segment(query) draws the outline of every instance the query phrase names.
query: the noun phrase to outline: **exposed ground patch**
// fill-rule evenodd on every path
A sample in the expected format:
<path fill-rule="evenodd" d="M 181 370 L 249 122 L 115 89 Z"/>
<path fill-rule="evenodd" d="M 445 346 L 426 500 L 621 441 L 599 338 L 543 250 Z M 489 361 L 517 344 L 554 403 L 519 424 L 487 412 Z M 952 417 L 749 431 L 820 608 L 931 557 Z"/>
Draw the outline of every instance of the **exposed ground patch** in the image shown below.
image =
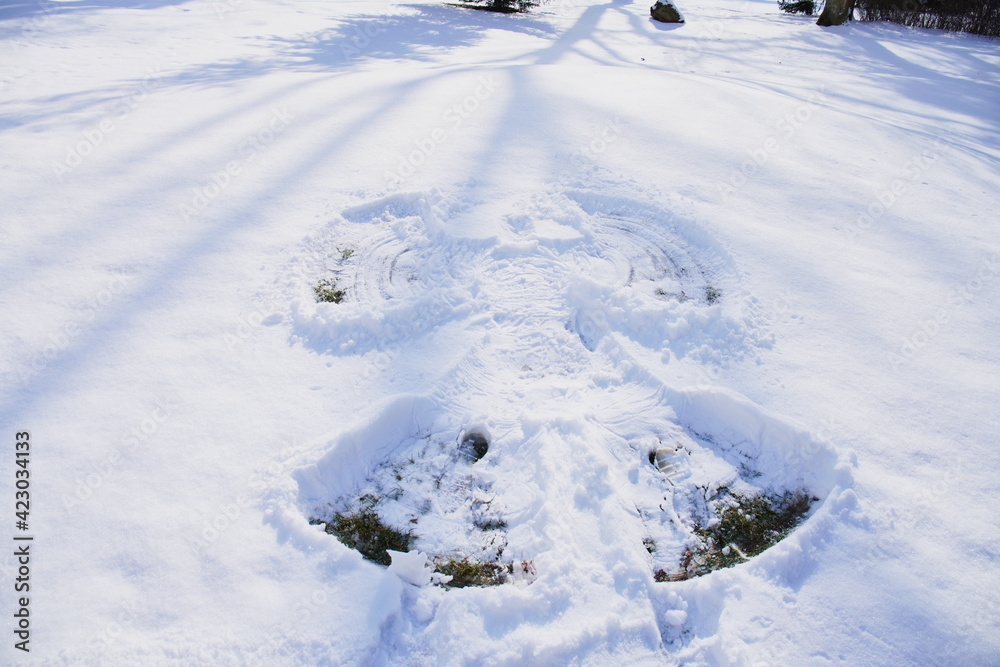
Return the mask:
<path fill-rule="evenodd" d="M 503 557 L 507 539 L 503 504 L 491 481 L 480 475 L 478 468 L 490 450 L 487 435 L 470 431 L 457 440 L 439 435 L 421 439 L 392 458 L 375 466 L 363 483 L 346 495 L 314 509 L 309 523 L 320 525 L 347 546 L 356 549 L 368 560 L 383 565 L 391 563 L 387 550 L 404 551 L 416 549 L 429 555 L 445 586 L 456 587 L 497 585 L 504 582 L 515 565 Z"/>

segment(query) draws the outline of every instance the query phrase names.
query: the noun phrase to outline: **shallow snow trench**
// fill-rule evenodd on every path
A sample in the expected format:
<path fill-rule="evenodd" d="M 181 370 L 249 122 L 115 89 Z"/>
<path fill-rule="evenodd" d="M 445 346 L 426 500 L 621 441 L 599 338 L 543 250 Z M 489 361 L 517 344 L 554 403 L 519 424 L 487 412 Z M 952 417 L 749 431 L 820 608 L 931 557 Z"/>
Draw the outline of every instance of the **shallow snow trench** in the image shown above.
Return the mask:
<path fill-rule="evenodd" d="M 292 305 L 297 339 L 328 356 L 361 359 L 363 373 L 375 375 L 408 365 L 422 390 L 404 391 L 383 400 L 362 423 L 332 439 L 318 459 L 297 469 L 299 530 L 322 531 L 303 520 L 362 509 L 375 512 L 385 524 L 413 535 L 411 548 L 440 561 L 447 558 L 503 564 L 510 573 L 506 585 L 446 590 L 423 582 L 414 558 L 384 574 L 386 603 L 377 615 L 386 653 L 438 653 L 448 650 L 449 626 L 482 622 L 482 645 L 462 645 L 463 656 L 494 655 L 501 644 L 511 659 L 558 659 L 561 646 L 637 644 L 659 654 L 710 627 L 720 612 L 704 579 L 684 579 L 679 570 L 699 531 L 714 523 L 728 499 L 794 491 L 823 500 L 835 486 L 835 454 L 805 432 L 720 387 L 666 387 L 630 350 L 635 346 L 662 353 L 663 361 L 705 362 L 717 354 L 736 355 L 745 340 L 741 322 L 725 315 L 714 282 L 722 268 L 707 243 L 698 245 L 671 226 L 669 213 L 639 201 L 571 191 L 536 197 L 505 217 L 499 234 L 485 239 L 451 234 L 472 211 L 466 201 L 437 192 L 391 196 L 343 211 L 327 232 L 309 240 L 318 258 L 303 276 L 302 297 Z M 340 305 L 309 299 L 310 281 L 333 276 L 348 295 Z M 469 434 L 483 436 L 489 448 L 469 456 Z M 754 560 L 795 557 L 775 547 Z M 333 550 L 349 550 L 329 537 Z"/>

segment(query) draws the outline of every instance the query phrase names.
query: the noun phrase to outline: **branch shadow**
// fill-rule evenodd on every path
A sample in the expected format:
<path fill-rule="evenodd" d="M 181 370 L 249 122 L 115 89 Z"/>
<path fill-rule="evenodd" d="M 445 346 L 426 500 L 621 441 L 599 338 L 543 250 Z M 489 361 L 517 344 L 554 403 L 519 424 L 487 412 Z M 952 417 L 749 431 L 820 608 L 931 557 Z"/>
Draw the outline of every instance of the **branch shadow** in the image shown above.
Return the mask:
<path fill-rule="evenodd" d="M 498 15 L 452 7 L 405 6 L 413 13 L 388 16 L 368 15 L 349 17 L 334 27 L 295 39 L 271 38 L 275 51 L 267 58 L 215 62 L 164 77 L 157 87 L 221 86 L 284 71 L 327 74 L 278 89 L 283 92 L 328 84 L 342 73 L 378 60 L 433 65 L 481 43 L 488 31 L 499 30 L 550 42 L 541 48 L 525 51 L 519 64 L 499 68 L 509 76 L 512 92 L 493 132 L 482 146 L 479 173 L 487 175 L 500 169 L 512 150 L 505 138 L 515 133 L 546 148 L 552 165 L 578 140 L 544 118 L 531 123 L 527 133 L 522 120 L 525 109 L 537 109 L 550 101 L 527 74 L 531 66 L 555 63 L 571 52 L 604 64 L 578 47 L 588 40 L 604 50 L 612 61 L 635 67 L 601 40 L 598 25 L 607 11 L 626 13 L 632 26 L 637 21 L 623 0 L 586 7 L 572 26 L 561 32 L 545 19 L 528 16 Z M 300 155 L 259 193 L 192 230 L 186 243 L 165 253 L 143 285 L 85 331 L 55 360 L 30 379 L 6 384 L 0 422 L 8 423 L 49 393 L 56 394 L 93 361 L 107 355 L 134 325 L 170 296 L 172 286 L 199 260 L 224 251 L 233 237 L 262 223 L 270 209 L 280 209 L 280 193 L 321 164 L 339 159 L 348 138 L 377 131 L 380 120 L 388 109 L 402 105 L 441 78 L 497 65 L 486 60 L 457 67 L 430 68 L 386 96 L 380 112 L 348 124 L 332 135 L 323 135 L 319 117 L 302 123 L 295 132 L 316 132 L 315 150 Z M 945 111 L 955 112 L 997 102 L 996 89 L 986 83 L 969 86 L 963 100 L 947 94 L 958 79 L 909 62 L 879 44 L 873 34 L 848 34 L 845 40 L 868 54 L 873 82 Z M 219 109 L 215 114 L 177 132 L 137 146 L 129 159 L 154 160 L 176 141 L 197 142 L 226 121 L 231 109 Z M 102 205 L 112 219 L 121 200 L 168 204 L 169 195 L 186 188 L 174 174 L 171 182 L 128 184 L 129 193 L 109 193 Z M 109 99 L 106 89 L 33 101 L 55 106 L 47 115 L 53 116 Z M 75 234 L 46 240 L 45 246 L 27 254 L 42 257 L 58 257 L 58 244 L 101 244 L 83 227 Z M 758 57 L 776 45 L 745 40 L 712 55 L 719 58 Z M 781 46 L 806 59 L 813 48 L 831 49 L 818 35 L 804 38 L 795 32 Z M 182 3 L 159 0 L 140 2 L 91 0 L 72 11 L 110 7 L 150 8 Z M 939 38 L 930 41 L 971 66 L 983 67 L 973 47 L 956 46 Z M 655 29 L 642 32 L 647 40 L 658 34 L 675 46 L 686 31 Z M 837 55 L 846 67 L 857 52 L 845 48 Z M 273 104 L 274 89 L 256 102 L 263 109 Z M 773 91 L 794 97 L 787 87 L 774 86 Z M 656 131 L 651 125 L 636 132 Z M 22 2 L 9 11 L 30 6 Z M 577 113 L 593 111 L 582 106 Z"/>
<path fill-rule="evenodd" d="M 58 14 L 67 14 L 108 9 L 133 9 L 146 10 L 185 4 L 191 0 L 67 0 L 57 2 L 45 2 L 21 0 L 0 2 L 0 21 L 8 21 L 34 17 Z"/>
<path fill-rule="evenodd" d="M 484 40 L 488 31 L 496 30 L 544 39 L 554 37 L 556 31 L 549 22 L 527 15 L 502 15 L 450 6 L 402 5 L 412 13 L 385 16 L 364 15 L 341 21 L 336 27 L 294 40 L 275 38 L 271 41 L 295 69 L 329 71 L 377 60 L 387 60 L 430 63 L 441 61 L 456 49 L 469 48 Z"/>

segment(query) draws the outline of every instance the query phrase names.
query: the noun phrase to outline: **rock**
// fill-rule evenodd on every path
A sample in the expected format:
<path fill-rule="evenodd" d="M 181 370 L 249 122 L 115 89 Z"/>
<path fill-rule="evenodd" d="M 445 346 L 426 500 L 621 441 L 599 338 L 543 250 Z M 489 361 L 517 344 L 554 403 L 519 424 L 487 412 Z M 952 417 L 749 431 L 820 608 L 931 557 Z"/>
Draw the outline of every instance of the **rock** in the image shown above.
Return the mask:
<path fill-rule="evenodd" d="M 659 0 L 651 7 L 650 12 L 652 18 L 658 21 L 666 23 L 684 23 L 684 19 L 680 14 L 675 5 L 669 0 Z"/>

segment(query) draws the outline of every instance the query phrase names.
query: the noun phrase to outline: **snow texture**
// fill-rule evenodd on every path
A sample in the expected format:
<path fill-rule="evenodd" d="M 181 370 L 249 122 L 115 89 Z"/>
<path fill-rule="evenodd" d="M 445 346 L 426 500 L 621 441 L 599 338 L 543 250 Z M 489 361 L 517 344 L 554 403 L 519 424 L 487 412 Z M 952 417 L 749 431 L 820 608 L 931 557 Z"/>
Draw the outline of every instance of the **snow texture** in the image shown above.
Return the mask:
<path fill-rule="evenodd" d="M 65 0 L 0 6 L 0 313 L 0 418 L 5 436 L 31 431 L 31 653 L 15 650 L 10 619 L 0 664 L 505 665 L 1000 664 L 997 469 L 1000 138 L 997 44 L 981 38 L 865 23 L 822 29 L 765 1 L 686 1 L 683 26 L 650 22 L 645 2 L 547 3 L 524 15 L 501 15 L 430 2 L 279 0 Z M 656 570 L 675 571 L 700 522 L 714 521 L 725 496 L 801 490 L 818 498 L 803 523 L 770 549 L 732 568 L 682 581 L 656 581 Z M 311 521 L 366 504 L 416 541 L 387 568 L 369 562 Z M 448 557 L 500 563 L 508 574 L 502 586 L 451 588 L 432 565 Z M 11 614 L 16 558 L 3 558 L 3 610 Z M 344 301 L 317 304 L 313 287 L 335 279 Z M 0 462 L 4 494 L 13 494 L 14 458 L 9 447 Z M 489 442 L 482 457 L 463 444 L 473 433 Z"/>

